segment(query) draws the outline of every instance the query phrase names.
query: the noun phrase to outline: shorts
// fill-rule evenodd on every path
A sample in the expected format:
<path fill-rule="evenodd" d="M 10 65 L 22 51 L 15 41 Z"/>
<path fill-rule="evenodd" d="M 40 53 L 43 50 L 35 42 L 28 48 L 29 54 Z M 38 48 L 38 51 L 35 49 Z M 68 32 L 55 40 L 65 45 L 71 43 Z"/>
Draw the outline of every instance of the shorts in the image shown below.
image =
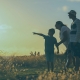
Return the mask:
<path fill-rule="evenodd" d="M 45 51 L 45 56 L 47 61 L 49 62 L 53 62 L 54 60 L 54 52 L 52 51 Z"/>
<path fill-rule="evenodd" d="M 80 43 L 73 44 L 73 42 L 70 42 L 69 46 L 68 47 L 68 53 L 72 53 L 75 57 L 80 57 Z"/>

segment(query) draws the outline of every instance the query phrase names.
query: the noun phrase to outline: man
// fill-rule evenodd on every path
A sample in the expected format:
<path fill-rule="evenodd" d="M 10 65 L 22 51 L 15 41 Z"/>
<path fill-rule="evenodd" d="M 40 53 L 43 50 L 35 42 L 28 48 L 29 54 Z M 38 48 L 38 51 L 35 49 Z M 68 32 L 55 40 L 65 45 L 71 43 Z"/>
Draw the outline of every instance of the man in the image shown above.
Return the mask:
<path fill-rule="evenodd" d="M 77 17 L 76 19 L 76 11 L 72 10 L 69 12 L 68 13 L 69 18 L 73 20 L 72 24 L 71 25 L 70 37 L 69 50 L 70 50 L 74 53 L 75 61 L 75 71 L 78 71 L 79 69 L 79 64 L 80 50 L 80 21 Z"/>

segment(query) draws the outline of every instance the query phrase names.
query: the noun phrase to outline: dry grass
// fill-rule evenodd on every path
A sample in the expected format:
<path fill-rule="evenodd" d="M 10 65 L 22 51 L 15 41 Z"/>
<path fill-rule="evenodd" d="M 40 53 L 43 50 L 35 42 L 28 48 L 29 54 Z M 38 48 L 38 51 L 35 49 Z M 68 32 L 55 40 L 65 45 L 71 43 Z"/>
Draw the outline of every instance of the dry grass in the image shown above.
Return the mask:
<path fill-rule="evenodd" d="M 0 56 L 0 80 L 80 80 L 80 71 L 76 72 L 75 73 L 74 68 L 70 69 L 68 69 L 66 73 L 63 70 L 65 63 L 66 57 L 63 55 L 55 55 L 55 60 L 54 58 L 55 65 L 53 74 L 52 72 L 47 72 L 46 67 L 46 61 L 44 55 L 42 56 L 13 56 L 6 58 L 4 58 Z"/>

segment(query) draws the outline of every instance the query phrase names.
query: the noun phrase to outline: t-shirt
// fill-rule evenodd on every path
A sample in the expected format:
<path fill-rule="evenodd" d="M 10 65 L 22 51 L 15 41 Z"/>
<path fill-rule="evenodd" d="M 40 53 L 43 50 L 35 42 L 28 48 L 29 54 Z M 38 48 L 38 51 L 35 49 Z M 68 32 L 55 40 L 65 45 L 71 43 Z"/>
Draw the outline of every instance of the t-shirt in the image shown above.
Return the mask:
<path fill-rule="evenodd" d="M 45 51 L 50 51 L 54 52 L 54 44 L 58 43 L 57 42 L 56 38 L 54 37 L 52 37 L 44 35 L 43 38 L 44 36 L 45 42 Z"/>
<path fill-rule="evenodd" d="M 69 43 L 70 39 L 70 29 L 66 26 L 62 26 L 62 27 L 59 34 L 60 34 L 60 38 L 62 41 L 63 37 L 63 34 L 66 30 L 67 32 L 68 38 L 63 44 L 67 47 Z"/>
<path fill-rule="evenodd" d="M 80 42 L 80 20 L 78 19 L 76 19 L 73 23 L 72 21 L 71 27 L 70 38 L 70 42 Z"/>

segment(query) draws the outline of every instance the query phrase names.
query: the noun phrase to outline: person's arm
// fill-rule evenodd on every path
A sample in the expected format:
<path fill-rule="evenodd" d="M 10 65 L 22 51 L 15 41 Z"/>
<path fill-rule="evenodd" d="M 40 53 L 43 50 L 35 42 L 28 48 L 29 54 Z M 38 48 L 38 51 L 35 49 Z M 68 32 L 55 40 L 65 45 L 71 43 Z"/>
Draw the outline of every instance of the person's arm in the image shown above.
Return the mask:
<path fill-rule="evenodd" d="M 63 34 L 63 38 L 58 44 L 58 46 L 63 43 L 68 39 L 68 35 L 67 31 L 64 31 Z"/>
<path fill-rule="evenodd" d="M 44 38 L 45 35 L 41 33 L 38 33 L 34 32 L 32 33 L 40 36 L 43 36 Z"/>
<path fill-rule="evenodd" d="M 59 47 L 58 46 L 56 38 L 55 40 L 55 45 L 57 49 L 57 53 L 59 53 Z"/>
<path fill-rule="evenodd" d="M 59 48 L 57 44 L 57 42 L 55 45 L 57 49 L 57 53 L 59 54 Z"/>

